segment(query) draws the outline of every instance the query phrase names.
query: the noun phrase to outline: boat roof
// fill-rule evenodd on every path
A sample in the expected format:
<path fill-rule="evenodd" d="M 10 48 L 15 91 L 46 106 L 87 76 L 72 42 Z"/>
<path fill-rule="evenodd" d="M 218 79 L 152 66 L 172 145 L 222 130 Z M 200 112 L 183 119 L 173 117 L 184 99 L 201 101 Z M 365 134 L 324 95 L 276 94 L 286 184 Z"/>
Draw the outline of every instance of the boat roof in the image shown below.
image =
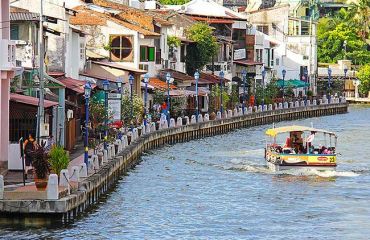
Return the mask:
<path fill-rule="evenodd" d="M 302 132 L 306 131 L 313 132 L 320 132 L 336 136 L 336 134 L 332 132 L 325 130 L 321 129 L 317 129 L 310 127 L 294 125 L 290 126 L 286 126 L 277 128 L 268 129 L 265 133 L 267 135 L 274 137 L 279 134 L 281 133 L 292 132 Z"/>

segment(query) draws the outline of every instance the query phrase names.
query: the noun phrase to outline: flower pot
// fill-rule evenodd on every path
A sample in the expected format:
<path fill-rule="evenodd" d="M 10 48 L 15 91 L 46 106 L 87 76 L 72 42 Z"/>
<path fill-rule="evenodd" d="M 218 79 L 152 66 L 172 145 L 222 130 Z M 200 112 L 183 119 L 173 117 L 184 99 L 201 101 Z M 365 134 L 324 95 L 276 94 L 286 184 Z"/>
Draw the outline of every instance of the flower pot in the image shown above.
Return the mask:
<path fill-rule="evenodd" d="M 47 186 L 48 180 L 49 179 L 40 179 L 35 177 L 35 184 L 38 191 L 45 191 Z"/>

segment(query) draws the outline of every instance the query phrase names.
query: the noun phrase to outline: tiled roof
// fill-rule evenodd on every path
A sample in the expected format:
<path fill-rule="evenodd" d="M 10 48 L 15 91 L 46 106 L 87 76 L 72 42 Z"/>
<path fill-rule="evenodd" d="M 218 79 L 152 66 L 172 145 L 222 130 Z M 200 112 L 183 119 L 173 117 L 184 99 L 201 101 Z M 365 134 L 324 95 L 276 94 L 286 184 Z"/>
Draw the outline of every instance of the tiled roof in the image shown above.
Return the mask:
<path fill-rule="evenodd" d="M 77 14 L 76 17 L 71 17 L 70 22 L 75 25 L 106 25 L 106 21 L 111 21 L 117 24 L 127 28 L 138 32 L 146 36 L 160 36 L 160 34 L 144 29 L 141 27 L 137 25 L 132 24 L 116 18 L 117 14 L 115 17 L 104 13 L 102 13 L 85 8 L 81 9 L 82 8 L 78 8 L 80 9 Z"/>
<path fill-rule="evenodd" d="M 10 101 L 24 104 L 34 106 L 38 106 L 39 99 L 31 96 L 21 95 L 22 94 L 11 93 L 10 96 Z M 50 100 L 44 100 L 44 107 L 47 108 L 58 105 L 58 102 L 48 101 Z"/>
<path fill-rule="evenodd" d="M 263 63 L 262 62 L 258 62 L 247 60 L 236 60 L 238 61 L 234 61 L 235 64 L 243 66 L 252 66 L 259 65 L 263 65 Z"/>
<path fill-rule="evenodd" d="M 185 82 L 189 82 L 193 84 L 195 84 L 195 78 L 185 73 L 170 69 L 160 70 L 159 76 L 161 79 L 165 79 L 166 77 L 167 72 L 169 72 L 171 74 L 171 78 L 173 78 L 177 81 Z M 201 75 L 198 81 L 198 84 L 212 84 L 215 82 L 209 79 L 203 78 Z"/>
<path fill-rule="evenodd" d="M 10 21 L 39 21 L 39 14 L 31 12 L 10 12 Z"/>
<path fill-rule="evenodd" d="M 66 87 L 67 88 L 74 91 L 79 94 L 83 94 L 84 92 L 84 87 L 87 81 L 83 80 L 79 80 L 67 77 L 63 77 L 65 78 L 59 78 L 58 80 L 63 83 Z M 97 86 L 93 84 L 91 87 L 94 88 Z"/>
<path fill-rule="evenodd" d="M 234 22 L 235 21 L 231 19 L 217 18 L 202 17 L 196 16 L 192 16 L 191 18 L 197 21 L 203 21 L 208 23 L 211 24 L 211 23 L 216 24 L 233 24 Z"/>
<path fill-rule="evenodd" d="M 200 78 L 203 79 L 207 80 L 213 84 L 220 84 L 221 80 L 219 76 L 207 73 L 201 72 L 200 74 Z M 229 82 L 230 80 L 224 78 L 223 81 L 224 82 Z"/>
<path fill-rule="evenodd" d="M 156 89 L 162 90 L 166 90 L 167 88 L 168 87 L 166 82 L 161 80 L 157 78 L 150 78 L 149 84 L 155 88 Z M 176 86 L 172 84 L 170 84 L 170 89 L 176 89 Z"/>

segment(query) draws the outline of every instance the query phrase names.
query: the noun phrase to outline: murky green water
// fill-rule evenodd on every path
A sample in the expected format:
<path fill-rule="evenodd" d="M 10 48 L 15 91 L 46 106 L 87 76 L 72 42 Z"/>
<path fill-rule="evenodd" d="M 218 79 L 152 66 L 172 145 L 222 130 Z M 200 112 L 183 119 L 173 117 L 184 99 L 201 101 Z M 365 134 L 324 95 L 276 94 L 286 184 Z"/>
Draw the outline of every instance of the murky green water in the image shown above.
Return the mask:
<path fill-rule="evenodd" d="M 140 164 L 119 182 L 116 189 L 105 198 L 97 208 L 66 227 L 27 228 L 4 226 L 0 228 L 0 237 L 6 239 L 59 238 L 74 239 L 370 239 L 370 107 L 350 107 L 349 114 L 280 123 L 276 125 L 298 124 L 309 125 L 313 123 L 315 127 L 328 129 L 337 132 L 339 137 L 338 151 L 342 154 L 339 158 L 337 171 L 328 173 L 293 171 L 283 175 L 270 172 L 264 166 L 263 152 L 264 132 L 269 126 L 238 130 L 228 134 L 165 147 L 145 155 Z"/>

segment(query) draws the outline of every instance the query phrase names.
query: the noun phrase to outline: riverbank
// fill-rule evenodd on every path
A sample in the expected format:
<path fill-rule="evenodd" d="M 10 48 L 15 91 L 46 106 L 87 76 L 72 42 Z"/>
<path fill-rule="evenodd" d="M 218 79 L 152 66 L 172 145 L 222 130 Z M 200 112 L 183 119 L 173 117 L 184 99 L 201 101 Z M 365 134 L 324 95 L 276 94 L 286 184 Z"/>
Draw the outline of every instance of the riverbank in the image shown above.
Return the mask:
<path fill-rule="evenodd" d="M 86 177 L 76 178 L 76 188 L 71 194 L 64 197 L 53 200 L 43 199 L 45 200 L 13 200 L 9 199 L 0 201 L 0 212 L 15 219 L 14 216 L 21 216 L 24 218 L 39 216 L 52 217 L 67 222 L 76 217 L 98 201 L 101 195 L 106 193 L 115 183 L 120 177 L 136 164 L 141 154 L 145 151 L 159 147 L 165 144 L 172 144 L 225 133 L 240 128 L 267 124 L 275 122 L 337 114 L 346 113 L 348 108 L 347 103 L 338 103 L 334 104 L 313 105 L 305 107 L 294 107 L 292 104 L 290 108 L 272 110 L 268 111 L 249 113 L 244 115 L 240 115 L 236 111 L 233 117 L 221 119 L 162 129 L 153 131 L 143 135 L 132 141 L 130 145 L 126 146 L 118 155 L 114 156 L 105 163 L 100 165 L 100 161 L 95 167 L 92 174 Z"/>

